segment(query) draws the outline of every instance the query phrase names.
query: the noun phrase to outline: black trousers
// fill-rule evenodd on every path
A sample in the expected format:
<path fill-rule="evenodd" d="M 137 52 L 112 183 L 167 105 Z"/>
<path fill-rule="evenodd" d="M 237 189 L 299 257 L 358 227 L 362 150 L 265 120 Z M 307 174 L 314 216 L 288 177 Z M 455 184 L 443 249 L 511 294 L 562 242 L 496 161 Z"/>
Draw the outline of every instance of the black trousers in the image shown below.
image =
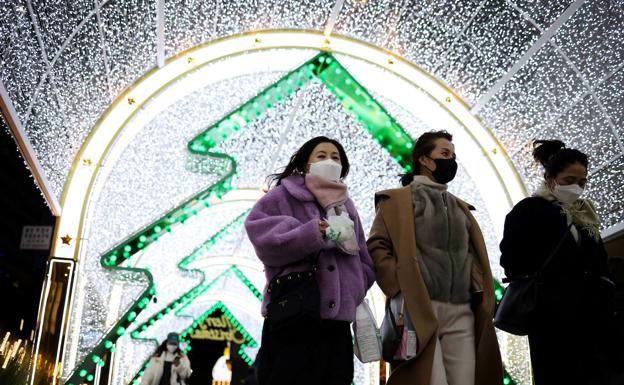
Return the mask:
<path fill-rule="evenodd" d="M 581 341 L 584 337 L 579 331 L 566 333 L 562 330 L 552 329 L 535 331 L 528 335 L 533 373 L 534 385 L 555 385 L 559 384 L 574 385 L 590 385 L 606 384 L 599 379 L 600 364 L 595 359 L 595 352 L 591 345 Z"/>
<path fill-rule="evenodd" d="M 305 318 L 294 321 L 289 325 L 278 330 L 272 330 L 265 320 L 263 328 L 261 347 L 257 358 L 258 370 L 258 385 L 351 385 L 353 378 L 353 345 L 349 322 L 328 320 L 319 321 Z"/>
<path fill-rule="evenodd" d="M 538 304 L 538 308 L 532 329 L 528 336 L 534 380 L 534 385 L 613 385 L 615 373 L 609 341 L 615 337 L 610 327 L 609 305 L 601 302 L 600 297 L 588 298 L 581 294 L 566 296 L 555 293 L 544 292 L 542 302 Z"/>

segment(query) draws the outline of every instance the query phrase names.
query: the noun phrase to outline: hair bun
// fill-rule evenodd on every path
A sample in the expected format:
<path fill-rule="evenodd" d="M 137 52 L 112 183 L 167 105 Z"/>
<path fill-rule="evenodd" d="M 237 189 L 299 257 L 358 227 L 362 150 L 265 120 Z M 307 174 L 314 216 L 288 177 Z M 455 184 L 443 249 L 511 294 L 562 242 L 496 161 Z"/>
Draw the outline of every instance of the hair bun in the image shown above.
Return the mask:
<path fill-rule="evenodd" d="M 533 146 L 533 150 L 532 154 L 534 159 L 546 167 L 549 161 L 556 153 L 565 148 L 565 143 L 559 140 L 534 140 L 532 144 Z"/>

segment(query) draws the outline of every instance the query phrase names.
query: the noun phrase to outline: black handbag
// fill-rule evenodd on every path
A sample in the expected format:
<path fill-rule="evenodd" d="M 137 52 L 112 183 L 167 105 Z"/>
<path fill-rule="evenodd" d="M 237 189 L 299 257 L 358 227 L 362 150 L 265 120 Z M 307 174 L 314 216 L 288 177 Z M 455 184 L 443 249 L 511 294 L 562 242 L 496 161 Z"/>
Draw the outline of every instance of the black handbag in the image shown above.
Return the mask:
<path fill-rule="evenodd" d="M 279 329 L 290 324 L 294 321 L 305 317 L 314 320 L 320 320 L 320 291 L 316 279 L 318 255 L 310 259 L 311 269 L 306 271 L 290 273 L 284 276 L 280 275 L 290 264 L 282 267 L 280 271 L 270 282 L 267 290 L 271 297 L 270 301 L 267 306 L 267 320 L 272 330 Z"/>
<path fill-rule="evenodd" d="M 571 225 L 566 228 L 567 229 L 554 250 L 535 273 L 522 276 L 502 279 L 503 283 L 509 283 L 496 310 L 493 323 L 495 327 L 511 334 L 522 336 L 528 335 L 531 316 L 537 305 L 538 294 L 538 290 L 541 280 L 541 273 L 557 253 L 566 239 Z"/>
<path fill-rule="evenodd" d="M 395 315 L 391 305 L 392 305 L 392 299 L 388 298 L 386 302 L 386 306 L 384 318 L 382 322 L 380 330 L 382 343 L 382 357 L 387 362 L 393 361 L 402 339 L 404 328 L 404 299 L 401 297 L 401 304 L 399 314 Z"/>

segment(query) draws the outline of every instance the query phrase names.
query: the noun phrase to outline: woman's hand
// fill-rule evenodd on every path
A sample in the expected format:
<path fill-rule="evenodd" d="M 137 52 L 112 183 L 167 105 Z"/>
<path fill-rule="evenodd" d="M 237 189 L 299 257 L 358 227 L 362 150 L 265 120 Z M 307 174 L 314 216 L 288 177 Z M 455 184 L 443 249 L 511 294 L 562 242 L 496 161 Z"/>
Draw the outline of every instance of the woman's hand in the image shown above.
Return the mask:
<path fill-rule="evenodd" d="M 329 226 L 329 225 L 326 220 L 321 220 L 319 223 L 319 230 L 324 237 L 326 234 L 326 230 Z"/>

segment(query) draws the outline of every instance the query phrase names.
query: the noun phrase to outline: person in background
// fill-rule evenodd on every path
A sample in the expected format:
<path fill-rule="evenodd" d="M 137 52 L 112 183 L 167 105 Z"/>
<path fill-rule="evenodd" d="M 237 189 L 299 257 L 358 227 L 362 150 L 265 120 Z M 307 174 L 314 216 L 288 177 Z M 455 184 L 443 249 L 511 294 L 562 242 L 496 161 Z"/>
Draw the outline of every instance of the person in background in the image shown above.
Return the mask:
<path fill-rule="evenodd" d="M 604 360 L 605 342 L 609 336 L 607 332 L 612 314 L 613 283 L 607 278 L 607 255 L 600 234 L 600 222 L 592 201 L 581 198 L 588 181 L 588 156 L 575 149 L 567 148 L 563 142 L 556 140 L 538 140 L 533 143 L 533 157 L 545 170 L 541 184 L 533 195 L 517 203 L 506 217 L 503 238 L 500 245 L 501 255 L 500 262 L 508 278 L 512 279 L 533 274 L 540 269 L 548 257 L 555 254 L 542 271 L 537 293 L 537 306 L 529 321 L 529 341 L 534 385 L 573 384 L 608 384 L 609 369 L 604 367 L 608 360 Z"/>
<path fill-rule="evenodd" d="M 154 354 L 151 358 L 148 366 L 142 378 L 141 385 L 185 385 L 192 372 L 189 359 L 181 350 L 179 346 L 179 335 L 176 333 L 169 333 L 166 340 L 159 346 Z"/>

